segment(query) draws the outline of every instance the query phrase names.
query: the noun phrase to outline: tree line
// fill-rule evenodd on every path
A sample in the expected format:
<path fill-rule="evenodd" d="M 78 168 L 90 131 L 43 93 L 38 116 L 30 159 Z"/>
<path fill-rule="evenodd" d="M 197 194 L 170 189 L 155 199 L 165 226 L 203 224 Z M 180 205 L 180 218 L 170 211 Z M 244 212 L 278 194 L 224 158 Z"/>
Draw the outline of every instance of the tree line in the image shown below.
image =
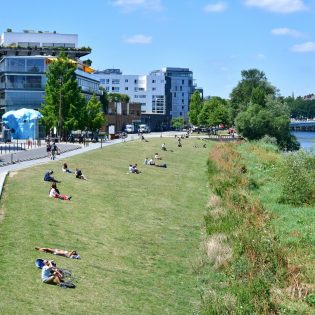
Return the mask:
<path fill-rule="evenodd" d="M 202 100 L 198 91 L 193 94 L 191 98 L 189 115 L 190 121 L 193 125 L 216 126 L 223 124 L 230 127 L 235 127 L 238 133 L 250 140 L 258 140 L 265 137 L 273 138 L 281 149 L 294 150 L 298 149 L 299 145 L 294 136 L 291 135 L 289 126 L 291 113 L 294 102 L 289 103 L 288 99 L 279 96 L 278 89 L 272 85 L 267 79 L 263 71 L 255 69 L 250 69 L 241 71 L 241 79 L 230 95 L 230 99 L 226 100 L 219 97 L 211 97 L 210 99 Z"/>

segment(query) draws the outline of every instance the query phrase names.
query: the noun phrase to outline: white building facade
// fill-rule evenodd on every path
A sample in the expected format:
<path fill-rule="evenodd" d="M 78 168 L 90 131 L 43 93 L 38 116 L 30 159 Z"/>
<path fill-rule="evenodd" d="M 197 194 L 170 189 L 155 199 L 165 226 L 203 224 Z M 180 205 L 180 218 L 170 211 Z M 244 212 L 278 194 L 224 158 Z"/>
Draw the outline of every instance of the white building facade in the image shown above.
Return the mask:
<path fill-rule="evenodd" d="M 4 46 L 27 47 L 40 47 L 44 48 L 49 47 L 78 48 L 78 34 L 59 34 L 52 32 L 45 31 L 45 32 L 29 30 L 26 30 L 22 32 L 5 32 L 1 34 L 0 45 Z"/>
<path fill-rule="evenodd" d="M 171 118 L 182 117 L 188 121 L 189 104 L 190 98 L 193 93 L 195 88 L 193 84 L 193 72 L 186 68 L 173 68 L 167 67 L 160 70 L 153 71 L 148 75 L 125 75 L 118 69 L 111 69 L 95 72 L 100 80 L 100 85 L 109 93 L 116 93 L 127 94 L 132 102 L 141 103 L 141 112 L 145 120 L 144 122 L 149 124 L 152 129 L 159 129 L 151 124 L 158 119 L 158 116 L 166 116 L 161 118 L 164 126 L 169 128 Z"/>

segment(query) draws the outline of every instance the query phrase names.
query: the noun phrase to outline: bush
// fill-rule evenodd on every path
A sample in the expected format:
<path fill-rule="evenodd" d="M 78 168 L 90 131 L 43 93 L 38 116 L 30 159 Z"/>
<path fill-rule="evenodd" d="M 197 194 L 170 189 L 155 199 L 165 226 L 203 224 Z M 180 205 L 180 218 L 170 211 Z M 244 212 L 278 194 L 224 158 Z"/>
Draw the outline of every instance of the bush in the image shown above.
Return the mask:
<path fill-rule="evenodd" d="M 299 152 L 290 153 L 285 156 L 283 161 L 280 165 L 279 171 L 279 175 L 281 182 L 282 190 L 280 200 L 281 202 L 286 203 L 297 205 L 308 204 L 313 204 L 315 199 L 315 157 L 310 153 L 303 151 L 297 151 Z"/>

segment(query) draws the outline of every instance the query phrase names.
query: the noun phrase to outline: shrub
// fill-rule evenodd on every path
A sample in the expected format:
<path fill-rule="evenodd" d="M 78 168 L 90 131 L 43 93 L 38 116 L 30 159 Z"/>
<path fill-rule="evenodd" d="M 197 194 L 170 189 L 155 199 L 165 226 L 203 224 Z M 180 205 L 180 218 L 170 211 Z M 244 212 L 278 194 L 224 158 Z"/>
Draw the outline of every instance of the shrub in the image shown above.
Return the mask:
<path fill-rule="evenodd" d="M 280 200 L 281 202 L 286 203 L 297 205 L 310 204 L 314 203 L 315 197 L 315 157 L 310 153 L 303 151 L 297 151 L 299 152 L 289 153 L 285 156 L 283 161 L 280 166 L 279 171 L 279 177 L 281 181 L 282 190 Z"/>

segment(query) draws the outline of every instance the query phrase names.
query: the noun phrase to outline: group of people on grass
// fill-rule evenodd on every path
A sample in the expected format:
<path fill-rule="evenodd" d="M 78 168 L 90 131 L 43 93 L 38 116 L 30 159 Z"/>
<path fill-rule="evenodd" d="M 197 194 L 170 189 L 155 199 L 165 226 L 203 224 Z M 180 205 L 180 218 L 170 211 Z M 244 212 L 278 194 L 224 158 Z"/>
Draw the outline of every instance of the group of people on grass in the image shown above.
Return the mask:
<path fill-rule="evenodd" d="M 41 278 L 43 283 L 49 284 L 58 285 L 65 288 L 73 288 L 76 286 L 70 281 L 65 281 L 66 275 L 71 275 L 71 271 L 64 270 L 57 267 L 53 260 L 36 259 L 35 264 L 37 267 L 41 269 Z M 35 247 L 35 249 L 41 252 L 49 253 L 60 256 L 73 259 L 81 259 L 80 255 L 74 250 L 69 251 L 52 248 Z"/>
<path fill-rule="evenodd" d="M 167 168 L 167 164 L 165 163 L 159 163 L 158 161 L 163 159 L 158 155 L 160 154 L 156 153 L 155 152 L 154 159 L 152 158 L 149 159 L 147 156 L 144 161 L 144 165 L 149 165 L 158 167 L 162 167 Z"/>
<path fill-rule="evenodd" d="M 58 188 L 57 187 L 57 183 L 61 183 L 62 182 L 54 178 L 53 174 L 53 170 L 50 170 L 45 173 L 44 177 L 44 181 L 52 182 L 49 192 L 49 196 L 53 198 L 55 198 L 63 200 L 71 200 L 72 196 L 70 195 L 61 194 Z M 75 172 L 69 169 L 67 163 L 64 163 L 62 169 L 63 172 L 70 173 L 74 173 L 76 178 L 80 179 L 87 180 L 87 178 L 82 172 L 80 169 L 76 168 Z"/>
<path fill-rule="evenodd" d="M 76 286 L 70 281 L 65 281 L 65 273 L 63 269 L 57 268 L 56 264 L 51 260 L 37 259 L 35 262 L 36 266 L 41 269 L 41 276 L 43 283 L 58 285 L 65 288 L 73 288 Z M 44 177 L 44 181 L 50 182 L 52 183 L 49 192 L 50 197 L 59 199 L 64 200 L 71 200 L 72 196 L 70 195 L 61 194 L 57 187 L 57 183 L 62 183 L 53 176 L 54 173 L 53 170 L 50 170 L 45 173 Z M 81 259 L 80 255 L 74 250 L 69 251 L 52 248 L 42 247 L 36 247 L 35 249 L 41 252 L 50 253 L 56 255 L 65 257 L 73 259 Z M 67 163 L 63 163 L 62 167 L 62 171 L 70 174 L 74 173 L 76 178 L 80 179 L 87 180 L 86 176 L 82 172 L 78 167 L 75 171 L 69 170 Z M 68 270 L 68 274 L 72 274 Z"/>

